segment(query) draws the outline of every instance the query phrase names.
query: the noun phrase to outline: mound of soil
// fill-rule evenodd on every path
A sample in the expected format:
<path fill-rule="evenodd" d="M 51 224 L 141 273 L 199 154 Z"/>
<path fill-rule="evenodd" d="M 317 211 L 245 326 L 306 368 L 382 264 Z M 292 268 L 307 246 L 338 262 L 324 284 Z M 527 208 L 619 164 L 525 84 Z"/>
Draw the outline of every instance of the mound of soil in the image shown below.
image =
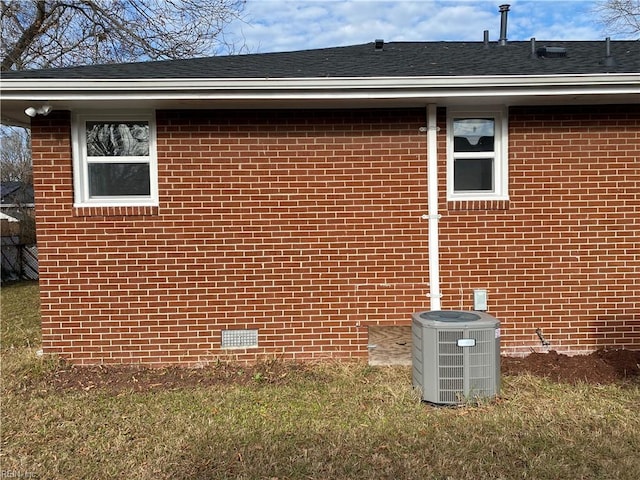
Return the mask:
<path fill-rule="evenodd" d="M 574 384 L 580 382 L 596 384 L 605 384 L 632 381 L 640 381 L 640 351 L 618 350 L 598 350 L 588 355 L 569 356 L 552 351 L 545 353 L 532 353 L 525 358 L 501 357 L 501 370 L 503 374 L 512 375 L 527 373 L 537 376 L 546 377 L 555 381 Z"/>
<path fill-rule="evenodd" d="M 90 390 L 99 389 L 113 392 L 167 390 L 187 388 L 194 386 L 210 386 L 220 384 L 283 384 L 303 378 L 320 382 L 324 381 L 314 370 L 311 364 L 275 361 L 246 366 L 222 364 L 196 369 L 174 367 L 162 368 L 150 368 L 128 365 L 91 366 L 81 367 L 63 363 L 51 373 L 45 381 L 44 390 Z M 529 374 L 546 377 L 557 382 L 572 383 L 583 382 L 597 384 L 640 382 L 640 351 L 620 350 L 599 350 L 589 355 L 569 356 L 552 351 L 545 353 L 533 353 L 523 358 L 501 357 L 501 373 L 508 375 Z"/>

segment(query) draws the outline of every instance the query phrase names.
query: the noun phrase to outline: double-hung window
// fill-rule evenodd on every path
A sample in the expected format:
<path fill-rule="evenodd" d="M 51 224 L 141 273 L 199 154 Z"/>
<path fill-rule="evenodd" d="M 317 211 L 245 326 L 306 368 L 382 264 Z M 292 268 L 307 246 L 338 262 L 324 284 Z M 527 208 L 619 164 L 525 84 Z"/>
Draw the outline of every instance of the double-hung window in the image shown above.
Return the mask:
<path fill-rule="evenodd" d="M 448 111 L 447 136 L 447 196 L 449 200 L 508 200 L 508 168 L 506 115 L 501 109 L 471 111 L 453 110 Z"/>
<path fill-rule="evenodd" d="M 75 115 L 72 133 L 73 137 L 75 205 L 80 206 L 106 206 L 119 205 L 124 206 L 157 205 L 158 201 L 157 186 L 157 166 L 155 122 L 153 114 L 100 115 Z"/>

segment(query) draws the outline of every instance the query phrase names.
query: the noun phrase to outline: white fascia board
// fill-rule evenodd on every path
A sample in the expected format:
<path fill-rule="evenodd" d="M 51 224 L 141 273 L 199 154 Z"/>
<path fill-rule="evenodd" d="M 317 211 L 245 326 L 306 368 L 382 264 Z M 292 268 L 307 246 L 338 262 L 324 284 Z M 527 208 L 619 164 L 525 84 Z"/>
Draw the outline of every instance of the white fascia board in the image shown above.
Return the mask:
<path fill-rule="evenodd" d="M 640 93 L 640 74 L 599 74 L 593 75 L 491 76 L 394 77 L 364 78 L 226 79 L 4 79 L 0 88 L 5 100 L 44 100 L 173 99 L 251 99 L 370 98 L 413 98 L 424 97 L 425 93 L 441 97 L 490 96 L 518 95 L 523 96 L 584 94 L 629 94 Z"/>

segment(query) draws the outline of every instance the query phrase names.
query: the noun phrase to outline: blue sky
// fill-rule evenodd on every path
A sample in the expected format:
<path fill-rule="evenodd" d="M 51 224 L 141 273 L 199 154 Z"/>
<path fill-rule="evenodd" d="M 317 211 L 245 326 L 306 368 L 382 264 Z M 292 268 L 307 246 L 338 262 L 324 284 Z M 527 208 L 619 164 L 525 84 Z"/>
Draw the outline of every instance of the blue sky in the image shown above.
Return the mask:
<path fill-rule="evenodd" d="M 245 11 L 245 23 L 235 22 L 226 31 L 226 40 L 235 44 L 236 52 L 242 46 L 242 53 L 264 53 L 367 43 L 379 38 L 389 41 L 441 41 L 445 40 L 482 41 L 484 30 L 489 30 L 491 42 L 499 39 L 500 21 L 499 5 L 506 3 L 511 5 L 508 20 L 508 40 L 528 40 L 532 37 L 541 40 L 597 40 L 610 36 L 615 39 L 620 37 L 606 32 L 598 21 L 598 16 L 595 10 L 599 1 L 583 0 L 522 0 L 500 1 L 478 0 L 468 1 L 456 0 L 248 0 Z"/>

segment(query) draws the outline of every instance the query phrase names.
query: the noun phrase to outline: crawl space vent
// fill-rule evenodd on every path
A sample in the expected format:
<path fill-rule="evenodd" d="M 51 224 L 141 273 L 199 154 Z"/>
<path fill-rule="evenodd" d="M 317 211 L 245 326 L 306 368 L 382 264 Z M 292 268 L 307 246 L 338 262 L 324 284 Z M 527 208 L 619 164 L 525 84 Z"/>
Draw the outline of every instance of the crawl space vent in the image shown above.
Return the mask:
<path fill-rule="evenodd" d="M 222 348 L 250 348 L 258 346 L 258 330 L 222 330 Z"/>

